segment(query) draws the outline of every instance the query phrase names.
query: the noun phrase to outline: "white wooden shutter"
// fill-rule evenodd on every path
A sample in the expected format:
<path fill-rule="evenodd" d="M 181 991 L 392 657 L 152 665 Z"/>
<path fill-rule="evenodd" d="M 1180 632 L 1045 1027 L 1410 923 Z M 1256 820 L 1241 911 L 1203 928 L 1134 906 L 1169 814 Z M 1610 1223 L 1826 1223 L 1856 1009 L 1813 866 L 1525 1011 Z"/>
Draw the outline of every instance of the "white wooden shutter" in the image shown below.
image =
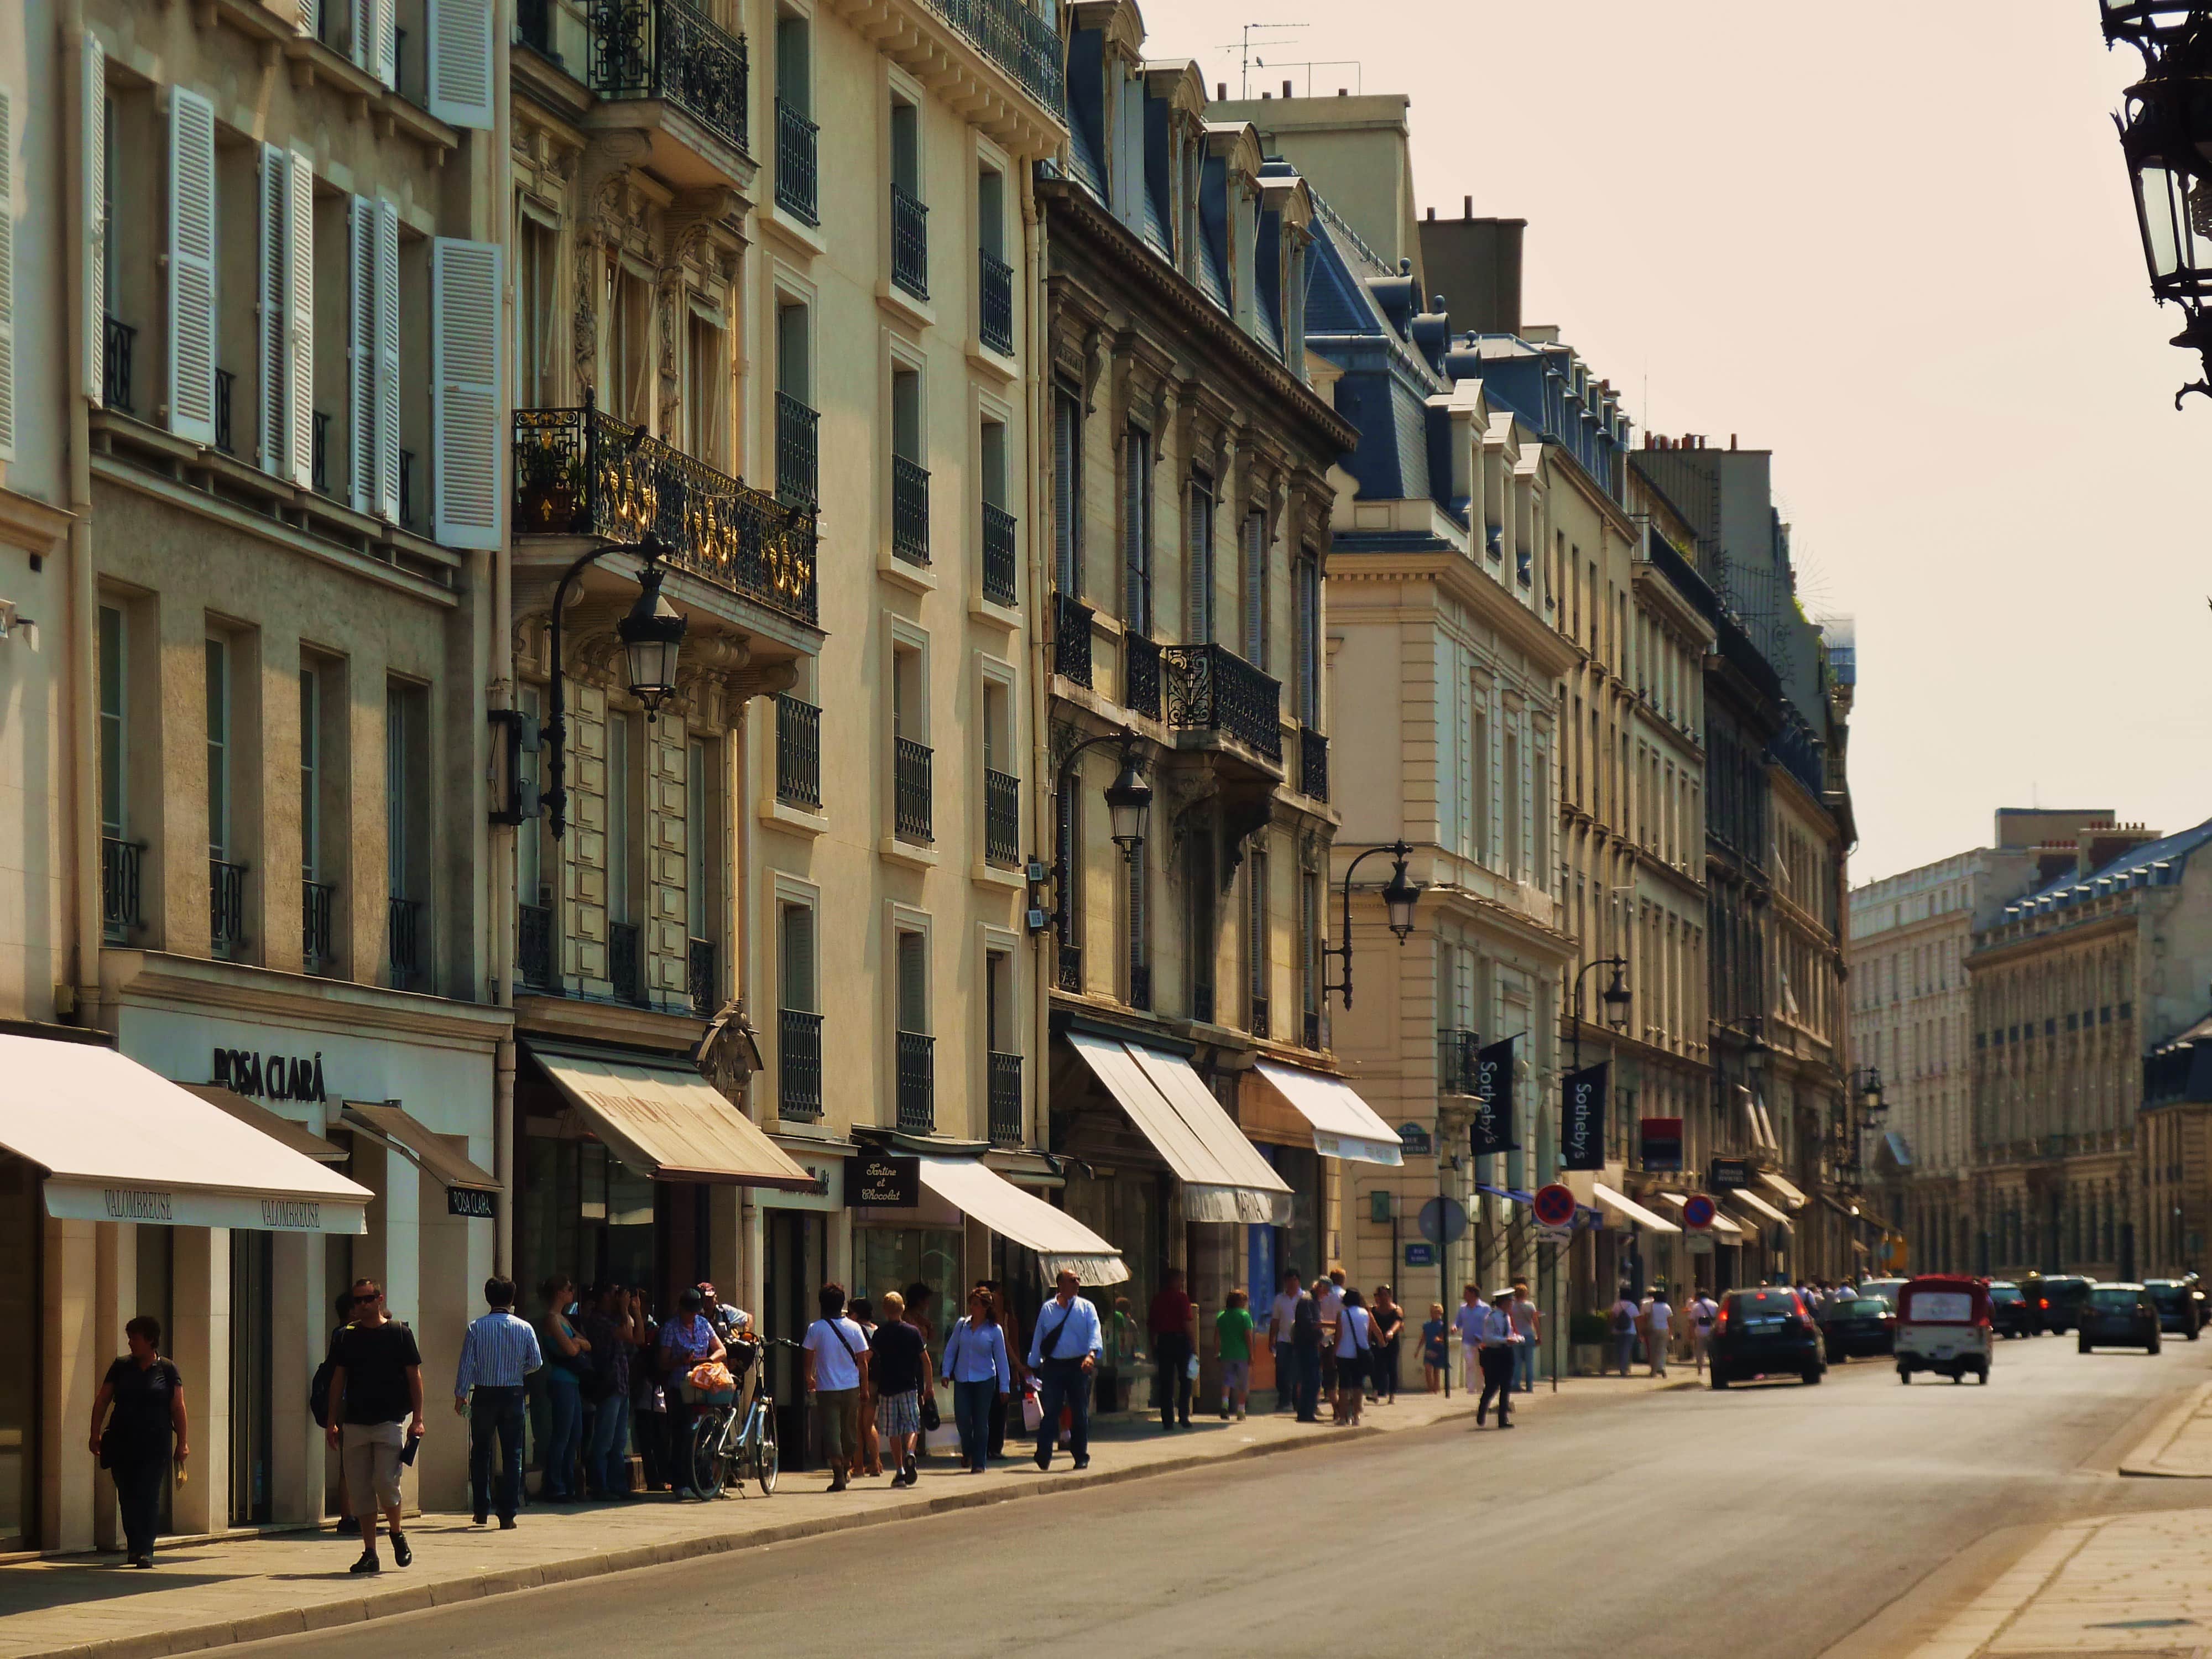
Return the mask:
<path fill-rule="evenodd" d="M 317 34 L 320 0 L 297 0 L 296 16 L 296 27 L 300 33 L 309 35 Z"/>
<path fill-rule="evenodd" d="M 213 109 L 209 100 L 183 88 L 171 88 L 170 185 L 167 288 L 168 428 L 175 434 L 210 446 L 215 442 L 215 182 Z"/>
<path fill-rule="evenodd" d="M 389 198 L 376 200 L 374 222 L 374 265 L 375 435 L 376 498 L 374 511 L 390 522 L 399 520 L 399 337 L 397 211 Z"/>
<path fill-rule="evenodd" d="M 432 115 L 458 127 L 488 130 L 493 126 L 493 32 L 491 0 L 428 0 L 428 108 Z"/>
<path fill-rule="evenodd" d="M 285 215 L 284 305 L 286 325 L 287 459 L 290 480 L 300 488 L 312 488 L 314 410 L 313 331 L 313 174 L 310 157 L 296 151 L 290 154 L 285 172 L 289 201 Z"/>
<path fill-rule="evenodd" d="M 500 337 L 501 250 L 496 244 L 440 238 L 433 245 L 432 286 L 434 537 L 455 548 L 495 550 L 499 546 L 501 468 L 499 344 Z"/>
<path fill-rule="evenodd" d="M 106 191 L 106 104 L 104 48 L 89 32 L 82 37 L 82 173 L 79 183 L 88 244 L 82 278 L 83 331 L 81 384 L 83 394 L 95 408 L 104 404 L 106 245 L 109 234 Z"/>
<path fill-rule="evenodd" d="M 397 64 L 396 0 L 354 0 L 352 55 L 356 64 L 375 76 L 387 87 L 397 86 Z"/>
<path fill-rule="evenodd" d="M 277 146 L 264 144 L 261 150 L 258 176 L 257 326 L 257 462 L 265 471 L 279 477 L 289 477 L 289 367 L 286 264 L 289 240 L 288 217 L 290 202 L 287 153 Z"/>
<path fill-rule="evenodd" d="M 365 513 L 374 511 L 376 475 L 374 452 L 376 428 L 374 312 L 374 204 L 364 197 L 353 198 L 349 213 L 349 403 L 350 502 L 355 510 Z"/>
<path fill-rule="evenodd" d="M 13 243 L 14 211 L 12 179 L 13 133 L 11 98 L 5 88 L 0 88 L 0 461 L 15 458 L 14 295 Z"/>

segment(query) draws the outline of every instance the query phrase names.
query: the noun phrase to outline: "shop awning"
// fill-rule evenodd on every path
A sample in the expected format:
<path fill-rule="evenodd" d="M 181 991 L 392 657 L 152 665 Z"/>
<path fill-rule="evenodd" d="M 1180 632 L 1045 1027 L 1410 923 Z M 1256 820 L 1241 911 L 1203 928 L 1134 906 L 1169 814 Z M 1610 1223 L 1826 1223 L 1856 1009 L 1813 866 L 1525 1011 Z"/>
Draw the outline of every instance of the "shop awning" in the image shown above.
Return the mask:
<path fill-rule="evenodd" d="M 370 1192 L 289 1145 L 104 1046 L 0 1035 L 0 1145 L 45 1170 L 46 1212 L 57 1218 L 295 1232 L 362 1234 Z"/>
<path fill-rule="evenodd" d="M 1132 1274 L 1115 1248 L 1072 1216 L 1010 1182 L 978 1160 L 927 1156 L 918 1157 L 920 1182 L 936 1195 L 997 1234 L 1036 1254 L 1048 1284 L 1064 1268 L 1072 1269 L 1084 1285 L 1103 1286 L 1128 1281 Z"/>
<path fill-rule="evenodd" d="M 811 1194 L 818 1184 L 711 1084 L 696 1072 L 646 1064 L 636 1057 L 610 1051 L 532 1043 L 529 1052 L 623 1164 L 653 1179 L 743 1185 Z"/>
<path fill-rule="evenodd" d="M 1528 1206 L 1533 1204 L 1533 1195 L 1524 1190 L 1504 1188 L 1489 1183 L 1477 1182 L 1476 1190 L 1489 1196 L 1504 1200 L 1513 1204 Z"/>
<path fill-rule="evenodd" d="M 1668 1220 L 1601 1182 L 1594 1182 L 1592 1190 L 1601 1206 L 1608 1211 L 1619 1220 L 1661 1234 L 1679 1234 L 1682 1230 L 1674 1223 Z"/>
<path fill-rule="evenodd" d="M 1806 1194 L 1784 1177 L 1773 1172 L 1761 1171 L 1759 1176 L 1760 1181 L 1781 1197 L 1784 1203 L 1792 1210 L 1803 1208 L 1808 1201 Z"/>
<path fill-rule="evenodd" d="M 1186 1220 L 1288 1225 L 1291 1218 L 1291 1189 L 1219 1105 L 1185 1060 L 1163 1051 L 1085 1032 L 1070 1031 L 1067 1039 L 1183 1184 L 1183 1211 Z"/>
<path fill-rule="evenodd" d="M 348 1101 L 343 1103 L 343 1118 L 387 1145 L 395 1146 L 409 1159 L 449 1189 L 489 1193 L 503 1190 L 496 1176 L 475 1164 L 470 1158 L 395 1103 Z"/>
<path fill-rule="evenodd" d="M 1401 1165 L 1402 1158 L 1399 1135 L 1341 1078 L 1262 1060 L 1255 1067 L 1262 1080 L 1313 1126 L 1315 1147 L 1323 1156 L 1393 1166 Z"/>
<path fill-rule="evenodd" d="M 1717 1234 L 1741 1237 L 1743 1230 L 1716 1204 L 1714 1218 L 1708 1231 Z M 1679 1210 L 1686 1206 L 1689 1194 L 1669 1191 L 1660 1195 L 1668 1203 Z"/>
<path fill-rule="evenodd" d="M 1785 1213 L 1747 1189 L 1735 1189 L 1727 1194 L 1729 1198 L 1744 1207 L 1749 1212 L 1754 1225 L 1762 1226 L 1770 1224 L 1778 1224 L 1787 1231 L 1794 1231 L 1790 1219 Z"/>
<path fill-rule="evenodd" d="M 325 1164 L 344 1162 L 349 1155 L 343 1148 L 312 1133 L 306 1127 L 222 1085 L 183 1084 L 179 1086 L 243 1123 L 307 1158 Z"/>

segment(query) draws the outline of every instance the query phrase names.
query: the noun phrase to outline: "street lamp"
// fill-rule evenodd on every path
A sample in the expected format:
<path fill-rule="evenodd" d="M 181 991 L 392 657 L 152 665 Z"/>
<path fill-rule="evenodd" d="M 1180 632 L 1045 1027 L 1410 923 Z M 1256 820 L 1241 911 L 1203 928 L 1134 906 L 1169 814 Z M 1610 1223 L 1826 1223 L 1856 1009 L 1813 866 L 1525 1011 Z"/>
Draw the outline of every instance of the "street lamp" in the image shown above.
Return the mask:
<path fill-rule="evenodd" d="M 1847 1086 L 1856 1097 L 1864 1119 L 1869 1121 L 1887 1115 L 1887 1107 L 1883 1094 L 1882 1079 L 1878 1067 L 1870 1066 L 1852 1072 Z"/>
<path fill-rule="evenodd" d="M 1414 848 L 1401 839 L 1389 844 L 1370 847 L 1356 856 L 1346 868 L 1342 882 L 1342 940 L 1338 945 L 1323 945 L 1320 953 L 1325 958 L 1336 956 L 1341 962 L 1340 979 L 1335 985 L 1326 983 L 1326 962 L 1322 997 L 1333 992 L 1340 994 L 1345 1009 L 1352 1007 L 1352 895 L 1353 873 L 1368 858 L 1386 854 L 1394 859 L 1393 874 L 1382 890 L 1389 927 L 1402 945 L 1413 930 L 1413 913 L 1421 889 L 1407 877 L 1407 861 Z"/>
<path fill-rule="evenodd" d="M 624 648 L 629 691 L 645 706 L 649 720 L 656 719 L 660 706 L 674 691 L 678 656 L 687 623 L 662 595 L 662 561 L 671 550 L 650 531 L 636 545 L 610 544 L 581 556 L 564 573 L 553 595 L 550 635 L 550 678 L 548 720 L 544 732 L 548 782 L 541 798 L 556 840 L 565 836 L 568 793 L 565 787 L 566 700 L 562 657 L 562 620 L 571 588 L 588 567 L 611 554 L 629 553 L 642 560 L 639 597 L 616 629 Z"/>
<path fill-rule="evenodd" d="M 1106 793 L 1111 837 L 1132 866 L 1140 859 L 1153 793 L 1137 766 L 1136 738 L 1119 732 L 1090 738 L 1071 748 L 1060 761 L 1054 775 L 1053 823 L 1064 825 L 1060 809 L 1079 757 L 1088 750 L 1110 743 L 1121 745 L 1121 766 Z M 1070 860 L 1079 854 L 1064 829 L 1056 832 L 1053 867 L 1054 908 L 1063 950 L 1069 936 Z M 1042 927 L 1042 912 L 1032 927 Z"/>
<path fill-rule="evenodd" d="M 1133 744 L 1125 744 L 1121 770 L 1103 794 L 1109 811 L 1110 836 L 1129 862 L 1133 863 L 1140 854 L 1153 793 L 1137 768 Z"/>
<path fill-rule="evenodd" d="M 2179 306 L 2187 320 L 2171 343 L 2198 351 L 2207 363 L 2208 379 L 2185 386 L 2176 395 L 2176 406 L 2192 390 L 2212 397 L 2212 7 L 2170 0 L 2101 0 L 2103 32 L 2109 46 L 2124 41 L 2139 51 L 2144 61 L 2145 76 L 2125 93 L 2124 111 L 2114 117 L 2126 163 L 2152 291 L 2157 301 Z"/>
<path fill-rule="evenodd" d="M 1626 1030 L 1632 1005 L 1632 994 L 1624 979 L 1627 961 L 1622 956 L 1595 959 L 1585 965 L 1575 979 L 1570 1032 L 1573 1067 L 1579 1070 L 1579 1042 L 1583 1018 L 1583 996 L 1588 975 L 1597 968 L 1608 967 L 1613 969 L 1612 979 L 1601 995 L 1607 1026 L 1617 1034 Z"/>

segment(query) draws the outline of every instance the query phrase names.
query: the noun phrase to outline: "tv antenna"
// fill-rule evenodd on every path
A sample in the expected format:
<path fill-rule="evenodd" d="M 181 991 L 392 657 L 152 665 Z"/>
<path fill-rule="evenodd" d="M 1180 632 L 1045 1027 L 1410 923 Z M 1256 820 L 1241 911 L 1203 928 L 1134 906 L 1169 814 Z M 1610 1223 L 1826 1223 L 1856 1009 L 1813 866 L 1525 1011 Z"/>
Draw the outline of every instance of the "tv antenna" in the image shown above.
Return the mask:
<path fill-rule="evenodd" d="M 1255 22 L 1243 25 L 1240 32 L 1240 42 L 1225 44 L 1220 50 L 1238 52 L 1240 69 L 1240 100 L 1249 97 L 1249 70 L 1256 64 L 1264 66 L 1253 52 L 1253 46 L 1277 44 L 1279 33 L 1307 28 L 1310 25 L 1300 23 Z"/>

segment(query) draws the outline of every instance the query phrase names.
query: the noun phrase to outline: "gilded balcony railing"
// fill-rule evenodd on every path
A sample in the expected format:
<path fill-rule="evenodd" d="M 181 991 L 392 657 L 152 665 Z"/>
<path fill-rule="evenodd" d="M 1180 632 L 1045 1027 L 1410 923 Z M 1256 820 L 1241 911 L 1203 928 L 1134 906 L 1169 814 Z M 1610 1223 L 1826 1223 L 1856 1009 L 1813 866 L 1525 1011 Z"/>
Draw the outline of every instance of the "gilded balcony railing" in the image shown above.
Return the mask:
<path fill-rule="evenodd" d="M 675 105 L 731 147 L 748 155 L 748 48 L 744 36 L 727 33 L 687 0 L 592 0 L 589 84 L 605 100 L 660 99 Z"/>
<path fill-rule="evenodd" d="M 1176 728 L 1217 730 L 1240 741 L 1270 761 L 1282 760 L 1279 684 L 1218 643 L 1164 647 L 1163 653 L 1167 726 Z"/>

